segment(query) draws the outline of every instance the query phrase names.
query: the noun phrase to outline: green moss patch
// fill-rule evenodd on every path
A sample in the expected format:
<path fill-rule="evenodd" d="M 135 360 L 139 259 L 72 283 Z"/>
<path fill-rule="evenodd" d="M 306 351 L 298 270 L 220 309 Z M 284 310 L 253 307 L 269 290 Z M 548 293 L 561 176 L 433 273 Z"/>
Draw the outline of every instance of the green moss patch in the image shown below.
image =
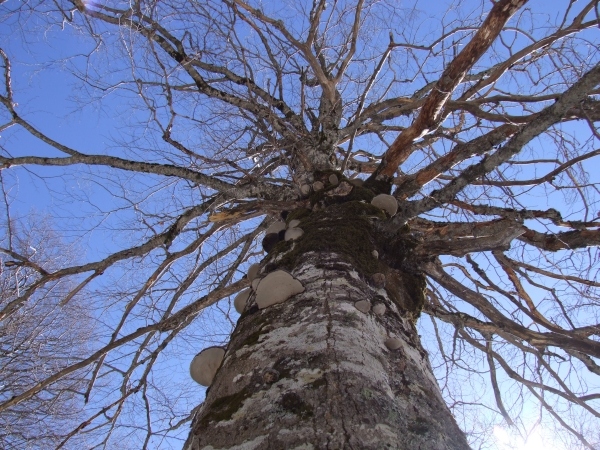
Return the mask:
<path fill-rule="evenodd" d="M 377 247 L 374 235 L 373 224 L 375 220 L 385 220 L 385 213 L 379 209 L 369 204 L 355 201 L 333 204 L 322 210 L 303 216 L 299 226 L 304 231 L 304 235 L 296 241 L 279 242 L 275 247 L 269 257 L 284 254 L 278 265 L 288 270 L 292 270 L 301 256 L 309 252 L 332 252 L 348 259 L 349 263 L 365 276 L 381 271 L 381 264 L 371 253 Z M 289 216 L 295 216 L 293 211 Z"/>
<path fill-rule="evenodd" d="M 246 346 L 252 346 L 258 343 L 259 340 L 261 336 L 262 335 L 266 333 L 263 329 L 264 328 L 260 328 L 260 329 L 248 335 L 244 340 L 241 345 L 241 347 Z"/>
<path fill-rule="evenodd" d="M 202 427 L 208 426 L 210 422 L 218 422 L 230 420 L 235 412 L 239 410 L 242 406 L 244 401 L 251 396 L 251 391 L 247 389 L 243 389 L 237 393 L 216 399 L 210 406 L 206 415 L 199 421 L 199 425 Z"/>
<path fill-rule="evenodd" d="M 299 208 L 290 212 L 289 212 L 286 218 L 286 222 L 288 223 L 292 220 L 297 219 L 295 220 L 300 220 L 310 215 L 311 214 L 311 210 L 307 208 Z"/>
<path fill-rule="evenodd" d="M 392 185 L 393 178 L 385 180 L 377 180 L 370 177 L 364 182 L 363 187 L 368 188 L 376 194 L 390 194 Z"/>
<path fill-rule="evenodd" d="M 280 402 L 281 407 L 285 410 L 303 418 L 313 417 L 313 411 L 312 407 L 302 400 L 302 398 L 297 394 L 293 392 L 288 392 L 283 395 Z"/>
<path fill-rule="evenodd" d="M 423 418 L 419 417 L 418 416 L 414 423 L 410 424 L 408 428 L 409 428 L 409 430 L 416 434 L 421 435 L 422 435 L 426 434 L 429 430 L 429 426 L 427 420 Z"/>
<path fill-rule="evenodd" d="M 346 197 L 348 201 L 363 201 L 369 203 L 374 198 L 375 194 L 372 190 L 363 186 L 354 186 L 351 191 Z"/>

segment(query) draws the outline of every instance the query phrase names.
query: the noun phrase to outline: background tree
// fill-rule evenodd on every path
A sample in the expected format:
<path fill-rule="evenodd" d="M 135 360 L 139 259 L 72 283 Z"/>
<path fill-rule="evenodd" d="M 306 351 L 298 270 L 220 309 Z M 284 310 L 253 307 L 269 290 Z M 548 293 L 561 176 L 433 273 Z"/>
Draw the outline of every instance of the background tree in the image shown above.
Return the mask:
<path fill-rule="evenodd" d="M 4 320 L 0 332 L 0 371 L 1 399 L 5 401 L 80 359 L 85 354 L 93 323 L 79 304 L 78 298 L 71 299 L 66 305 L 62 303 L 71 288 L 62 280 L 49 283 L 24 302 L 17 311 Z M 77 423 L 81 409 L 78 394 L 84 386 L 85 377 L 81 373 L 75 372 L 38 392 L 0 416 L 0 443 L 3 448 L 23 449 L 28 448 L 52 448 L 59 444 Z M 7 233 L 2 240 L 2 267 L 0 271 L 0 304 L 3 308 L 18 297 L 42 276 L 69 263 L 70 251 L 51 230 L 43 216 L 35 215 L 35 225 L 26 218 L 12 221 L 3 228 Z"/>
<path fill-rule="evenodd" d="M 2 2 L 4 35 L 12 38 L 3 52 L 2 175 L 9 187 L 30 179 L 60 207 L 54 212 L 67 240 L 91 246 L 79 261 L 42 273 L 17 297 L 4 305 L 0 318 L 8 321 L 48 284 L 61 280 L 76 286 L 62 300 L 81 295 L 97 321 L 97 337 L 85 358 L 58 369 L 1 404 L 3 415 L 74 373 L 86 373 L 86 386 L 79 396 L 87 411 L 62 444 L 76 446 L 82 438 L 101 446 L 151 447 L 181 445 L 170 439 L 184 438 L 201 396 L 184 378 L 187 362 L 204 345 L 226 343 L 237 316 L 228 308 L 233 295 L 247 286 L 246 263 L 261 261 L 261 233 L 281 212 L 312 208 L 312 213 L 332 214 L 336 205 L 391 192 L 399 205 L 398 214 L 370 225 L 368 239 L 403 243 L 402 248 L 378 244 L 389 292 L 393 276 L 407 274 L 414 283 L 426 275 L 427 289 L 424 301 L 398 308 L 420 318 L 417 323 L 445 400 L 474 447 L 487 440 L 494 424 L 503 423 L 525 435 L 534 423 L 563 430 L 559 435 L 565 446 L 593 448 L 598 442 L 598 330 L 598 181 L 593 159 L 598 155 L 598 8 L 597 1 L 551 5 L 514 1 L 428 5 L 424 13 L 414 5 L 369 1 L 258 4 L 239 0 L 207 2 L 173 1 L 118 2 Z M 116 116 L 124 126 L 108 146 L 101 141 L 46 125 L 14 74 L 31 56 L 45 74 L 62 68 L 74 75 L 82 112 L 92 99 L 101 115 Z M 376 292 L 370 268 L 356 266 L 366 292 Z M 35 35 L 63 46 L 46 57 Z M 263 263 L 263 268 L 285 249 L 283 243 Z M 211 389 L 212 403 L 221 394 Z M 226 319 L 215 327 L 215 316 Z"/>

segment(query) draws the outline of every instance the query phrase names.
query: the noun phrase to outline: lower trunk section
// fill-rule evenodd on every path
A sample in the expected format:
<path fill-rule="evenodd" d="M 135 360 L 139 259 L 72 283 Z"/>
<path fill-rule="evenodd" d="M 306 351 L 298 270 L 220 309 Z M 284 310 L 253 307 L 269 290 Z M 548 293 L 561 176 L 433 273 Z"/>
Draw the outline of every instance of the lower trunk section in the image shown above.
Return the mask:
<path fill-rule="evenodd" d="M 411 315 L 401 310 L 384 289 L 370 286 L 351 265 L 333 253 L 309 253 L 301 257 L 292 275 L 303 284 L 305 291 L 285 301 L 262 310 L 252 306 L 243 314 L 232 337 L 224 360 L 193 423 L 185 449 L 436 449 L 469 449 L 465 437 L 458 427 L 443 400 L 424 350 L 420 343 Z M 371 309 L 365 313 L 366 303 L 354 304 L 368 299 Z"/>

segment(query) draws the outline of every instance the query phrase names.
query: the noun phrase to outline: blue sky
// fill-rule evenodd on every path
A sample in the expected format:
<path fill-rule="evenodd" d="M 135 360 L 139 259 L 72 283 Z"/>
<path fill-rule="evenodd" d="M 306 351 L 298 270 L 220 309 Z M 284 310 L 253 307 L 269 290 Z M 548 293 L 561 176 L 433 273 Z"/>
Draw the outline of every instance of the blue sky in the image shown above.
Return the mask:
<path fill-rule="evenodd" d="M 49 136 L 84 153 L 123 155 L 119 141 L 135 142 L 154 138 L 141 127 L 131 136 L 127 133 L 131 125 L 145 123 L 148 113 L 131 106 L 139 100 L 132 91 L 113 89 L 114 81 L 129 77 L 124 64 L 106 57 L 100 51 L 93 60 L 106 75 L 102 80 L 104 90 L 86 88 L 73 73 L 84 74 L 89 70 L 95 72 L 95 67 L 86 65 L 85 55 L 94 50 L 97 43 L 67 25 L 48 24 L 32 15 L 23 27 L 10 20 L 0 23 L 0 41 L 13 62 L 13 86 L 19 113 Z M 131 225 L 138 217 L 126 200 L 130 194 L 138 198 L 148 196 L 143 207 L 159 216 L 162 209 L 172 211 L 201 200 L 177 184 L 151 177 L 137 179 L 124 191 L 116 184 L 125 178 L 115 179 L 106 171 L 77 166 L 76 170 L 56 168 L 22 168 L 3 172 L 5 185 L 10 187 L 11 212 L 16 218 L 33 213 L 51 216 L 56 227 L 64 231 L 63 238 L 81 248 L 80 261 L 96 260 L 112 251 L 129 246 L 134 239 L 145 234 Z M 195 334 L 173 351 L 173 359 L 167 362 L 180 379 L 187 376 L 187 360 L 180 355 L 197 346 L 224 340 L 231 324 L 223 320 L 214 325 L 221 316 L 211 309 L 199 323 Z M 59 153 L 23 132 L 7 130 L 0 134 L 0 147 L 15 156 L 32 153 L 51 156 Z M 560 194 L 551 198 L 541 191 L 527 197 L 527 204 L 543 209 L 552 206 L 571 212 L 574 219 L 583 219 L 583 213 L 575 202 L 569 204 Z M 551 11 L 558 6 L 563 7 L 565 2 L 531 1 L 531 9 Z M 446 10 L 445 4 L 439 2 L 417 3 L 432 16 Z M 589 173 L 600 174 L 597 158 L 589 162 Z M 199 337 L 205 330 L 216 335 L 203 342 Z M 433 29 L 436 23 L 430 20 L 420 32 L 427 33 L 426 25 Z M 117 270 L 110 275 L 116 280 L 125 275 Z M 102 318 L 110 325 L 114 311 Z M 193 295 L 203 295 L 202 289 L 198 288 Z M 571 133 L 577 135 L 579 125 L 575 126 Z M 204 252 L 210 255 L 211 247 Z M 546 450 L 552 448 L 545 442 Z"/>

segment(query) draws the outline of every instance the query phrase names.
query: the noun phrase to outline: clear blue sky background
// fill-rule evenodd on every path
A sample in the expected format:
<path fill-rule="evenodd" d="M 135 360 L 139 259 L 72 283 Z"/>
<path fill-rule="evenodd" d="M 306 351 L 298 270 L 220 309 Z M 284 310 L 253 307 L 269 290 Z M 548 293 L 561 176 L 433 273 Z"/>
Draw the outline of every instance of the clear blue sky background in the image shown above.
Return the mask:
<path fill-rule="evenodd" d="M 136 99 L 133 94 L 110 89 L 103 93 L 84 90 L 81 81 L 71 75 L 73 68 L 84 73 L 87 69 L 84 55 L 92 50 L 95 43 L 73 31 L 70 26 L 46 25 L 33 16 L 28 18 L 26 27 L 22 27 L 11 19 L 0 23 L 0 46 L 11 56 L 13 85 L 19 112 L 35 126 L 52 138 L 81 152 L 120 155 L 120 148 L 114 144 L 125 136 L 128 124 L 146 119 L 144 113 L 130 107 L 130 103 Z M 111 195 L 98 177 L 88 175 L 88 171 L 81 166 L 81 173 L 76 173 L 70 169 L 52 168 L 19 169 L 4 175 L 6 184 L 10 186 L 11 212 L 17 217 L 33 213 L 52 216 L 55 226 L 66 231 L 65 238 L 70 239 L 82 250 L 80 262 L 97 259 L 115 250 L 130 245 L 130 236 L 123 234 L 117 239 L 111 228 L 122 226 L 122 216 L 105 214 L 124 203 Z M 24 133 L 6 129 L 0 136 L 0 146 L 16 157 L 22 154 L 59 155 L 56 151 Z M 540 194 L 535 206 L 541 209 L 552 206 L 567 212 L 570 207 L 557 197 L 550 199 Z M 446 10 L 446 2 L 418 2 L 418 6 L 433 16 Z M 531 9 L 541 8 L 550 11 L 559 6 L 564 7 L 564 1 L 533 0 Z M 122 75 L 116 61 L 104 60 L 104 64 L 114 65 L 115 75 L 114 80 L 104 80 L 108 86 Z M 173 362 L 177 373 L 187 376 L 187 360 Z M 600 167 L 597 160 L 592 160 L 589 172 L 600 173 Z M 78 231 L 80 223 L 92 226 L 92 231 L 82 234 Z M 229 323 L 218 324 L 214 331 L 228 330 Z M 573 211 L 575 219 L 583 219 L 580 211 Z M 101 101 L 90 99 L 89 92 L 94 97 L 103 96 Z M 68 171 L 68 176 L 60 177 Z"/>

